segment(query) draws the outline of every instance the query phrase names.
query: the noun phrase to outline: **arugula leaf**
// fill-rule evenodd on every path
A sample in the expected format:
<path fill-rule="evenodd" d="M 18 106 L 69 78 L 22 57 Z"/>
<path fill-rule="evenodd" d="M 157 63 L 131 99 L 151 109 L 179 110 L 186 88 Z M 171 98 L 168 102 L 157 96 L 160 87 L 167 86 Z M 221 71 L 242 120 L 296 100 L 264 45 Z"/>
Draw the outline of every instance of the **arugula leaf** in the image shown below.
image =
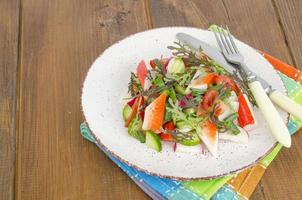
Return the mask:
<path fill-rule="evenodd" d="M 224 86 L 222 85 L 224 84 L 216 84 L 218 85 L 211 86 L 210 90 L 211 89 L 218 91 L 222 90 Z"/>
<path fill-rule="evenodd" d="M 183 112 L 182 112 L 181 108 L 174 104 L 172 100 L 170 98 L 168 101 L 170 105 L 166 107 L 167 112 L 171 113 L 172 114 L 172 118 L 174 122 L 183 121 L 183 123 L 187 124 L 190 128 L 196 130 L 197 132 L 198 126 L 199 128 L 201 124 L 205 119 L 205 117 L 198 117 L 195 115 L 190 115 Z"/>
<path fill-rule="evenodd" d="M 138 79 L 138 78 L 135 73 L 131 72 L 130 81 L 128 85 L 128 91 L 131 95 L 132 97 L 136 95 L 137 92 L 141 93 L 142 91 L 142 87 Z"/>
<path fill-rule="evenodd" d="M 171 79 L 176 81 L 180 86 L 184 87 L 184 86 L 189 84 L 192 78 L 190 77 L 192 76 L 191 73 L 190 73 L 186 71 L 187 72 L 185 72 L 182 74 L 171 74 Z"/>
<path fill-rule="evenodd" d="M 202 99 L 202 95 L 201 95 L 194 97 L 193 102 L 194 100 L 194 103 L 196 106 L 199 105 L 203 98 Z"/>
<path fill-rule="evenodd" d="M 147 77 L 147 78 L 151 83 L 153 80 L 153 75 L 152 70 L 148 70 Z"/>
<path fill-rule="evenodd" d="M 209 63 L 211 67 L 212 65 L 213 72 L 218 74 L 223 75 L 228 74 L 228 72 L 226 70 L 213 60 L 209 60 L 208 63 L 208 65 Z"/>
<path fill-rule="evenodd" d="M 164 122 L 168 122 L 172 120 L 172 113 L 170 112 L 165 112 Z"/>
<path fill-rule="evenodd" d="M 205 94 L 206 90 L 198 89 L 194 88 L 190 88 L 191 91 L 193 96 L 199 96 Z"/>
<path fill-rule="evenodd" d="M 233 113 L 222 121 L 220 121 L 213 115 L 211 115 L 211 119 L 214 124 L 215 122 L 215 124 L 219 130 L 219 132 L 222 132 L 229 131 L 233 134 L 236 135 L 240 133 L 240 128 L 239 130 L 238 126 L 233 122 L 237 119 L 238 115 L 237 113 Z"/>
<path fill-rule="evenodd" d="M 232 134 L 237 135 L 241 132 L 240 131 L 238 127 L 232 122 L 233 123 L 228 123 L 226 126 L 227 129 L 231 131 Z"/>
<path fill-rule="evenodd" d="M 232 113 L 232 114 L 225 118 L 224 121 L 227 122 L 233 122 L 236 118 L 237 120 L 238 114 L 236 113 Z"/>
<path fill-rule="evenodd" d="M 164 84 L 165 86 L 164 81 L 161 76 L 157 75 L 156 75 L 154 79 L 153 78 L 152 83 L 157 87 L 164 86 Z"/>
<path fill-rule="evenodd" d="M 171 81 L 161 86 L 156 87 L 152 88 L 147 91 L 142 92 L 142 96 L 154 96 L 159 95 L 162 91 L 167 90 L 170 88 L 172 88 L 174 83 L 175 82 Z"/>
<path fill-rule="evenodd" d="M 224 88 L 220 90 L 219 98 L 224 101 L 224 100 L 228 99 L 231 95 L 231 89 L 224 89 Z"/>
<path fill-rule="evenodd" d="M 206 90 L 205 90 L 190 88 L 191 91 L 194 98 L 193 97 L 193 101 L 196 106 L 199 105 L 202 100 L 203 96 L 206 92 Z"/>
<path fill-rule="evenodd" d="M 161 63 L 160 62 L 158 59 L 154 59 L 153 61 L 156 66 L 155 70 L 159 73 L 164 77 L 165 77 L 166 71 L 166 70 L 165 66 Z"/>
<path fill-rule="evenodd" d="M 236 135 L 240 133 L 240 131 L 238 127 L 234 124 L 234 119 L 235 121 L 238 117 L 238 114 L 236 113 L 234 113 L 232 114 L 225 119 L 224 118 L 223 123 L 226 129 L 228 129 L 232 134 Z"/>

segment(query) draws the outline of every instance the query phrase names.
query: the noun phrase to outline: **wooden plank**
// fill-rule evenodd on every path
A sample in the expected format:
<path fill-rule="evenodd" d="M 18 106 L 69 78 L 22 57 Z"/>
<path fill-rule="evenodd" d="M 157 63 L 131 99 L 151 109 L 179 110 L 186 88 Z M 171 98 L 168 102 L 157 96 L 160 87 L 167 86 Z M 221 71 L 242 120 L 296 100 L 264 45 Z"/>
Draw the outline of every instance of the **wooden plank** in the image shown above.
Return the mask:
<path fill-rule="evenodd" d="M 302 47 L 301 49 L 302 41 L 302 20 L 301 22 L 302 16 L 301 10 L 302 6 L 302 1 L 300 0 L 293 0 L 289 1 L 279 0 L 274 0 L 275 9 L 278 14 L 280 19 L 280 23 L 284 33 L 285 34 L 288 47 L 292 55 L 294 61 L 294 65 L 301 70 L 302 68 Z"/>
<path fill-rule="evenodd" d="M 14 167 L 15 159 L 15 124 L 17 93 L 16 84 L 17 86 L 17 71 L 18 51 L 19 7 L 19 0 L 2 0 L 0 3 L 0 139 L 0 199 L 5 199 L 10 200 L 14 198 L 14 188 L 15 166 Z"/>
<path fill-rule="evenodd" d="M 263 188 L 261 180 L 260 182 L 253 193 L 250 199 L 253 200 L 267 200 L 267 198 L 264 193 Z"/>
<path fill-rule="evenodd" d="M 228 24 L 234 35 L 239 39 L 244 41 L 254 47 L 260 49 L 285 61 L 291 64 L 291 59 L 285 43 L 283 33 L 278 23 L 278 19 L 270 0 L 239 1 L 235 2 L 231 0 L 216 1 L 206 0 L 202 1 L 194 0 L 190 1 L 184 0 L 162 0 L 164 1 L 151 0 L 152 19 L 154 27 L 171 26 L 191 26 L 206 29 L 212 24 Z"/>
<path fill-rule="evenodd" d="M 254 47 L 262 50 L 281 59 L 290 64 L 294 64 L 290 52 L 287 45 L 283 30 L 278 21 L 278 13 L 275 12 L 273 3 L 269 0 L 239 1 L 224 0 L 220 1 L 214 1 L 208 0 L 202 1 L 194 0 L 190 1 L 182 0 L 162 0 L 164 1 L 151 0 L 152 23 L 154 27 L 171 26 L 171 25 L 182 26 L 189 26 L 198 27 L 206 29 L 210 24 L 228 24 L 234 35 L 238 38 L 244 41 Z M 301 154 L 302 150 L 298 145 L 301 141 L 301 135 L 294 136 L 293 147 L 290 149 L 283 149 L 281 153 L 269 168 L 262 181 L 261 181 L 251 199 L 287 199 L 288 191 L 294 192 L 291 197 L 295 198 L 301 187 L 301 167 L 302 163 Z M 297 33 L 293 38 L 297 38 L 301 39 Z M 297 13 L 301 7 L 296 6 Z M 296 55 L 302 58 L 299 53 L 300 49 Z M 299 42 L 295 47 L 299 49 Z M 285 2 L 281 0 L 277 2 Z M 297 0 L 296 2 L 302 3 Z"/>
<path fill-rule="evenodd" d="M 302 130 L 293 137 L 293 146 L 289 149 L 283 149 L 280 154 L 267 171 L 264 177 L 263 182 L 266 191 L 268 191 L 267 197 L 270 199 L 302 199 L 302 195 L 301 191 L 302 185 L 302 148 L 300 144 L 302 143 Z M 273 1 L 276 12 L 279 18 L 279 22 L 284 33 L 287 47 L 292 57 L 294 66 L 301 70 L 302 68 L 302 29 L 301 15 L 302 1 L 298 0 L 289 1 L 275 0 Z M 274 192 L 268 192 L 270 191 L 276 191 Z"/>
<path fill-rule="evenodd" d="M 40 0 L 23 0 L 21 56 L 21 100 L 19 128 L 16 188 L 16 199 L 26 200 L 30 199 L 143 199 L 147 197 L 133 182 L 94 145 L 83 139 L 79 133 L 79 126 L 82 120 L 80 101 L 82 84 L 87 71 L 94 60 L 103 50 L 116 41 L 130 34 L 143 30 L 147 28 L 147 20 L 144 14 L 144 5 L 142 1 L 130 0 L 125 1 L 119 0 L 89 0 L 85 1 L 79 0 L 54 0 L 50 1 Z"/>
<path fill-rule="evenodd" d="M 262 182 L 264 191 L 268 199 L 302 199 L 302 195 L 301 191 L 302 185 L 302 150 L 301 146 L 302 140 L 301 130 L 297 134 L 292 137 L 292 146 L 290 149 L 282 148 L 281 152 L 268 168 L 263 178 Z"/>

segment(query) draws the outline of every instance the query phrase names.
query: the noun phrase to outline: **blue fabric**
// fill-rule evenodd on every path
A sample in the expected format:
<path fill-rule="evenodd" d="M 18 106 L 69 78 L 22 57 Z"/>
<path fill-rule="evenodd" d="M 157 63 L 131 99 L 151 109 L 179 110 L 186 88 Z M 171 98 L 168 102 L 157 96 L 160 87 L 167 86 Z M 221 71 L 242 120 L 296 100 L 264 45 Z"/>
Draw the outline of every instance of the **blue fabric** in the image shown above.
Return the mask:
<path fill-rule="evenodd" d="M 150 175 L 135 169 L 122 162 L 113 156 L 108 152 L 101 146 L 96 143 L 87 126 L 85 122 L 83 122 L 80 127 L 81 132 L 83 137 L 88 140 L 96 144 L 111 160 L 115 163 L 148 194 L 152 197 L 158 199 L 169 199 L 173 200 L 190 199 L 194 200 L 195 199 L 200 199 L 197 194 L 185 188 L 182 184 L 182 182 Z"/>
<path fill-rule="evenodd" d="M 188 199 L 193 200 L 198 199 L 202 199 L 204 198 L 197 195 L 197 194 L 185 187 L 182 181 L 176 181 L 155 176 L 153 176 L 135 169 L 120 161 L 96 143 L 94 138 L 91 134 L 85 122 L 83 122 L 80 127 L 80 130 L 83 137 L 91 142 L 95 143 L 103 152 L 125 172 L 136 184 L 152 198 L 155 199 L 162 200 L 166 199 L 171 200 L 181 200 Z M 302 104 L 302 87 L 298 83 L 284 75 L 280 73 L 279 74 L 281 78 L 284 83 L 290 97 L 294 99 L 297 102 Z M 228 200 L 232 199 L 236 200 L 240 200 L 241 198 L 232 188 L 227 185 L 224 185 L 213 195 L 212 200 Z M 295 133 L 301 126 L 302 122 L 295 118 L 291 116 L 288 124 L 288 128 L 291 134 Z"/>

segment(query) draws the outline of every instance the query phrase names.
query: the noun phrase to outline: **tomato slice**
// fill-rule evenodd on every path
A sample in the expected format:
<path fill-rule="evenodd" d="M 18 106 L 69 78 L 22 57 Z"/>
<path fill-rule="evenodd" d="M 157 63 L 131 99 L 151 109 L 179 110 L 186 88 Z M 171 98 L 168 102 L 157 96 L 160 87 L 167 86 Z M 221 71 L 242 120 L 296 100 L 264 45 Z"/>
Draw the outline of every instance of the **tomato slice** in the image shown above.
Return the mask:
<path fill-rule="evenodd" d="M 230 88 L 231 89 L 238 94 L 240 93 L 240 89 L 239 88 L 235 82 L 234 80 L 233 80 L 229 77 L 225 75 L 217 75 L 215 78 L 214 82 L 217 84 L 222 84 L 226 87 Z"/>
<path fill-rule="evenodd" d="M 167 130 L 171 131 L 175 130 L 175 127 L 172 121 L 165 123 L 163 127 L 166 131 Z"/>
<path fill-rule="evenodd" d="M 159 135 L 162 140 L 165 141 L 174 141 L 174 137 L 169 133 L 160 133 Z M 165 123 L 163 126 L 164 129 L 170 131 L 176 130 L 175 129 L 175 127 L 172 121 Z"/>
<path fill-rule="evenodd" d="M 156 66 L 155 62 L 153 61 L 155 60 L 150 60 L 150 66 L 154 69 Z"/>
<path fill-rule="evenodd" d="M 166 133 L 168 134 L 164 133 L 160 133 L 159 136 L 163 141 L 174 141 L 174 137 L 170 134 Z"/>
<path fill-rule="evenodd" d="M 247 98 L 244 94 L 240 94 L 238 97 L 239 106 L 238 111 L 238 123 L 242 128 L 250 124 L 254 124 L 255 122 L 252 112 L 249 107 Z"/>
<path fill-rule="evenodd" d="M 213 105 L 217 98 L 219 94 L 218 91 L 211 89 L 209 90 L 205 93 L 205 94 L 203 98 L 202 105 L 202 107 L 206 112 L 209 111 L 210 107 Z"/>

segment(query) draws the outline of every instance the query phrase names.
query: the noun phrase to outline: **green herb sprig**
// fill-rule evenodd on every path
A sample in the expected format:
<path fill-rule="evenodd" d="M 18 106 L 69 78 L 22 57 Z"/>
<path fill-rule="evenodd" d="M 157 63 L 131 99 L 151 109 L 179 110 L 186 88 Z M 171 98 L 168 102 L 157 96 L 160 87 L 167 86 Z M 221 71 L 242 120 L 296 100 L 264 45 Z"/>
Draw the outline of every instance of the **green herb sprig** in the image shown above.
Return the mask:
<path fill-rule="evenodd" d="M 141 93 L 142 91 L 142 87 L 138 79 L 136 74 L 132 72 L 131 71 L 130 81 L 128 85 L 128 91 L 131 95 L 131 97 L 133 97 L 138 93 L 136 92 Z"/>

